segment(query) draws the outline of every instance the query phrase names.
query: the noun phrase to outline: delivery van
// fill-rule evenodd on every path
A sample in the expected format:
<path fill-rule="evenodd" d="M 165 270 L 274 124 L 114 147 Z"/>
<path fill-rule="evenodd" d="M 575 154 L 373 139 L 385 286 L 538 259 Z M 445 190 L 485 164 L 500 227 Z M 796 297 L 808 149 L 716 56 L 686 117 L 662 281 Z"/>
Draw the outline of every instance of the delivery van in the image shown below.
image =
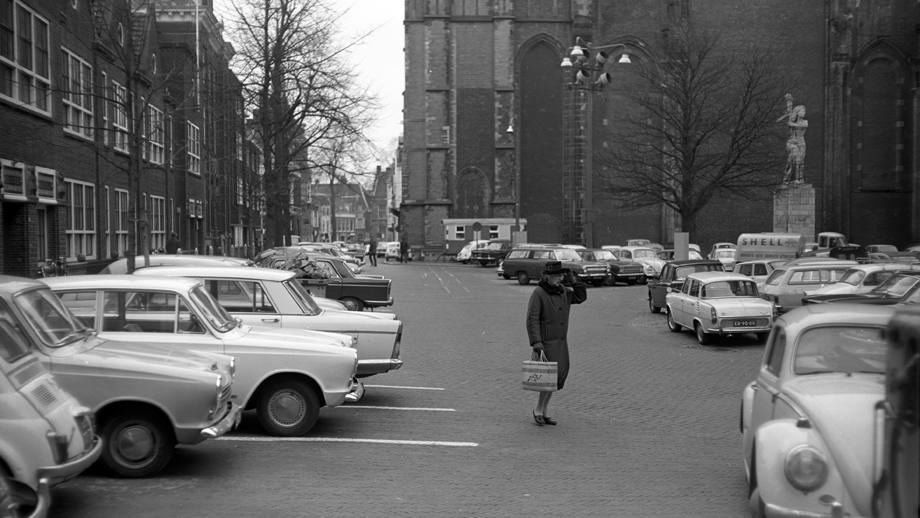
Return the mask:
<path fill-rule="evenodd" d="M 802 234 L 788 233 L 749 233 L 740 235 L 737 243 L 735 259 L 736 263 L 762 259 L 773 259 L 792 260 L 802 256 L 805 250 L 805 238 Z"/>

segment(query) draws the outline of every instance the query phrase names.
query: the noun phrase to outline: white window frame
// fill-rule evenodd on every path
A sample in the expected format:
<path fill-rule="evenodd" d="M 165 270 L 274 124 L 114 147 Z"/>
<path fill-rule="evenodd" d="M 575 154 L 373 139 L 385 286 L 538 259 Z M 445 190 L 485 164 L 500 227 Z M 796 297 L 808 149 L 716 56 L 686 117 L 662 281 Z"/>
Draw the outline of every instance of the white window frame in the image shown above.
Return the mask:
<path fill-rule="evenodd" d="M 163 115 L 163 111 L 152 105 L 148 106 L 147 125 L 147 131 L 150 150 L 149 155 L 149 159 L 152 164 L 163 164 L 165 160 L 165 131 Z"/>
<path fill-rule="evenodd" d="M 112 125 L 114 137 L 114 148 L 118 151 L 125 153 L 129 153 L 128 125 L 126 105 L 127 99 L 127 88 L 114 80 L 112 82 L 112 97 L 114 105 Z"/>
<path fill-rule="evenodd" d="M 0 98 L 6 99 L 17 105 L 31 109 L 47 115 L 51 115 L 51 82 L 50 78 L 51 58 L 50 33 L 51 25 L 47 19 L 39 15 L 35 11 L 19 0 L 0 0 L 0 9 L 9 6 L 10 24 L 0 24 L 0 37 L 6 34 L 12 38 L 12 55 L 0 55 Z M 20 27 L 19 11 L 27 13 L 29 20 L 29 28 Z M 35 70 L 41 67 L 45 70 Z"/>
<path fill-rule="evenodd" d="M 115 226 L 116 242 L 116 249 L 120 256 L 127 250 L 129 227 L 130 224 L 128 211 L 129 207 L 129 191 L 121 189 L 115 188 L 116 198 L 116 222 Z"/>
<path fill-rule="evenodd" d="M 66 48 L 62 46 L 62 80 L 60 86 L 61 96 L 64 108 L 64 131 L 69 134 L 89 139 L 93 138 L 94 126 L 93 73 L 92 66 L 79 56 Z"/>
<path fill-rule="evenodd" d="M 103 106 L 101 110 L 102 118 L 102 122 L 101 126 L 102 130 L 102 142 L 104 146 L 110 146 L 109 117 L 109 104 L 107 101 L 107 96 L 103 92 L 102 101 Z M 101 75 L 101 79 L 104 90 L 108 87 L 108 76 L 106 72 L 102 70 Z"/>
<path fill-rule="evenodd" d="M 497 225 L 490 225 L 489 228 L 489 239 L 499 239 L 499 226 Z"/>
<path fill-rule="evenodd" d="M 105 241 L 103 247 L 104 258 L 109 258 L 111 253 L 111 204 L 110 189 L 107 184 L 104 188 L 105 197 L 104 202 L 105 206 L 104 229 L 104 237 Z"/>
<path fill-rule="evenodd" d="M 150 195 L 150 211 L 148 216 L 150 223 L 151 249 L 154 250 L 161 248 L 165 249 L 166 237 L 166 201 L 165 197 Z"/>
<path fill-rule="evenodd" d="M 95 185 L 91 183 L 65 179 L 68 205 L 65 210 L 67 215 L 65 228 L 67 257 L 71 260 L 76 260 L 77 254 L 82 254 L 88 259 L 95 259 L 96 241 L 95 216 Z"/>
<path fill-rule="evenodd" d="M 188 122 L 187 125 L 188 130 L 187 141 L 188 167 L 188 171 L 193 174 L 200 175 L 201 155 L 200 128 L 192 122 Z"/>
<path fill-rule="evenodd" d="M 457 240 L 464 240 L 465 238 L 465 226 L 463 225 L 455 225 L 455 232 L 454 239 Z"/>

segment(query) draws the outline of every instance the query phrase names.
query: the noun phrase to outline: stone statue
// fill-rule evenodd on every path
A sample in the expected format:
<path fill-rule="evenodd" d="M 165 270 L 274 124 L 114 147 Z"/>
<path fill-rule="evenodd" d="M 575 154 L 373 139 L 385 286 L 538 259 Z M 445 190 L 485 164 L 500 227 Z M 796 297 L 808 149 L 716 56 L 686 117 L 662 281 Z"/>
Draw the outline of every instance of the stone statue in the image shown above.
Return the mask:
<path fill-rule="evenodd" d="M 793 97 L 788 92 L 785 96 L 787 108 L 786 114 L 779 118 L 777 122 L 785 121 L 789 129 L 789 135 L 786 145 L 788 157 L 783 180 L 783 184 L 803 184 L 804 164 L 806 149 L 804 134 L 809 122 L 805 118 L 805 107 L 801 105 L 793 107 Z"/>

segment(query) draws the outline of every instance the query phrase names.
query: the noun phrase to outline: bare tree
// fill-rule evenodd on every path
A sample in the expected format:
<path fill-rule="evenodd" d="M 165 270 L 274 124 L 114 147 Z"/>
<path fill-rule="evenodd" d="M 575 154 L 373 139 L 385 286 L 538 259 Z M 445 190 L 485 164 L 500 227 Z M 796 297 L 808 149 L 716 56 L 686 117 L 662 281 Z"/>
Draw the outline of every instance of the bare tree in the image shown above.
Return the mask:
<path fill-rule="evenodd" d="M 262 153 L 263 187 L 261 191 L 265 209 L 265 247 L 280 245 L 290 217 L 291 174 L 308 151 L 328 136 L 334 127 L 347 134 L 360 134 L 369 124 L 371 111 L 377 101 L 357 83 L 357 75 L 345 60 L 348 45 L 337 47 L 335 43 L 337 15 L 326 0 L 239 0 L 233 7 L 235 12 L 234 33 L 238 50 L 235 63 L 246 91 L 248 107 L 256 122 L 255 130 Z M 309 181 L 309 170 L 300 175 Z"/>
<path fill-rule="evenodd" d="M 607 134 L 608 141 L 615 144 L 597 155 L 598 190 L 628 209 L 664 204 L 679 214 L 683 231 L 693 234 L 696 229 L 696 217 L 717 194 L 729 193 L 749 200 L 763 196 L 780 185 L 785 158 L 781 135 L 775 123 L 777 113 L 783 113 L 783 97 L 789 87 L 771 55 L 759 49 L 747 49 L 739 55 L 720 47 L 718 34 L 695 31 L 692 27 L 671 35 L 657 66 L 631 67 L 643 86 L 627 96 L 638 109 L 619 114 L 624 117 L 619 132 Z"/>

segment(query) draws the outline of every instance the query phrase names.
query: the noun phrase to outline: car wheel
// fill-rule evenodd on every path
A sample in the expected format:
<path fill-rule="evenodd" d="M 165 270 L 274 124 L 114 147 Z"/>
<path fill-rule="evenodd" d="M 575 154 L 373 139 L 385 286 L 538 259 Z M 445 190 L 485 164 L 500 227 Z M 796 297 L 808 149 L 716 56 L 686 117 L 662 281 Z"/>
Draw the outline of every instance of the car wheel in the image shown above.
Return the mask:
<path fill-rule="evenodd" d="M 666 309 L 667 317 L 667 323 L 669 330 L 676 333 L 681 332 L 682 326 L 675 321 L 673 317 L 672 313 L 669 308 Z"/>
<path fill-rule="evenodd" d="M 317 421 L 320 408 L 318 398 L 314 390 L 303 382 L 291 379 L 275 381 L 267 386 L 261 393 L 258 404 L 257 415 L 262 426 L 270 435 L 282 437 L 297 437 L 302 436 L 312 428 Z"/>
<path fill-rule="evenodd" d="M 633 277 L 634 278 L 631 278 L 627 279 L 627 284 L 630 285 L 634 285 L 637 283 L 637 279 Z"/>
<path fill-rule="evenodd" d="M 102 429 L 101 437 L 104 445 L 101 457 L 108 468 L 118 475 L 126 477 L 145 477 L 154 475 L 163 469 L 169 461 L 173 453 L 176 440 L 172 430 L 166 420 L 151 411 L 133 410 L 114 416 L 106 421 Z"/>
<path fill-rule="evenodd" d="M 707 345 L 713 343 L 714 335 L 710 333 L 706 333 L 701 323 L 696 322 L 694 327 L 698 341 L 701 345 Z"/>
<path fill-rule="evenodd" d="M 0 518 L 18 518 L 21 516 L 32 516 L 35 509 L 38 506 L 39 498 L 35 491 L 30 487 L 14 479 L 8 467 L 0 460 Z"/>
<path fill-rule="evenodd" d="M 352 311 L 362 311 L 364 307 L 362 301 L 352 297 L 346 297 L 340 300 L 345 306 L 347 310 Z"/>
<path fill-rule="evenodd" d="M 639 277 L 637 281 L 640 284 L 647 284 L 647 277 L 644 275 L 643 275 Z"/>
<path fill-rule="evenodd" d="M 592 280 L 592 285 L 595 287 L 600 287 L 604 285 L 605 280 L 603 279 L 596 279 Z"/>
<path fill-rule="evenodd" d="M 519 272 L 517 275 L 517 279 L 520 285 L 528 285 L 530 281 L 530 279 L 527 273 L 525 272 Z"/>
<path fill-rule="evenodd" d="M 484 260 L 480 260 L 479 263 L 482 267 L 484 267 L 488 266 L 489 262 L 490 261 Z"/>
<path fill-rule="evenodd" d="M 604 278 L 604 284 L 608 286 L 615 286 L 616 282 L 617 281 L 616 276 L 611 274 Z"/>
<path fill-rule="evenodd" d="M 656 313 L 654 314 L 660 313 L 661 309 L 658 307 L 654 305 L 653 297 L 651 292 L 649 292 L 648 295 L 648 306 L 651 313 Z"/>

